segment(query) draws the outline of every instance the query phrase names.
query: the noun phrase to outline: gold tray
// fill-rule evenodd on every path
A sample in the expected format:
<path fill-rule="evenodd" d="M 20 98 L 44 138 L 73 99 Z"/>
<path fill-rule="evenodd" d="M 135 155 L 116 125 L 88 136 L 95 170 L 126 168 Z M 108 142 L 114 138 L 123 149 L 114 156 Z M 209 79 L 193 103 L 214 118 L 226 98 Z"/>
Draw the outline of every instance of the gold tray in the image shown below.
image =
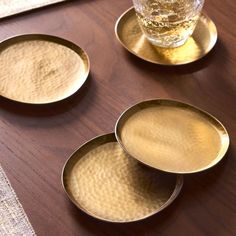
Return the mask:
<path fill-rule="evenodd" d="M 158 47 L 153 45 L 147 40 L 142 32 L 137 20 L 134 8 L 132 7 L 122 14 L 116 23 L 115 30 L 116 36 L 118 40 L 128 51 L 142 59 L 156 64 L 167 65 L 181 65 L 193 62 L 201 58 L 207 54 L 214 46 L 217 40 L 217 33 L 216 26 L 208 16 L 203 13 L 200 18 L 193 34 L 187 41 L 184 45 L 176 48 L 164 48 Z"/>
<path fill-rule="evenodd" d="M 161 99 L 158 99 L 141 102 L 127 109 L 120 117 L 117 122 L 115 130 L 117 139 L 126 152 L 139 161 L 147 165 L 166 172 L 177 173 L 182 174 L 193 173 L 205 170 L 214 166 L 224 157 L 229 145 L 229 137 L 227 132 L 223 125 L 218 120 L 208 113 L 196 107 L 178 101 Z"/>
<path fill-rule="evenodd" d="M 87 55 L 80 47 L 69 41 L 55 36 L 36 34 L 30 34 L 26 35 L 22 35 L 10 38 L 0 43 L 0 95 L 11 100 L 24 103 L 33 104 L 45 104 L 60 101 L 72 95 L 83 85 L 87 78 L 89 71 L 89 60 Z"/>
<path fill-rule="evenodd" d="M 111 133 L 94 138 L 83 145 L 76 151 L 72 155 L 67 161 L 62 172 L 62 184 L 67 195 L 72 202 L 80 209 L 89 215 L 101 220 L 120 223 L 123 222 L 130 222 L 140 220 L 148 217 L 164 209 L 178 196 L 183 184 L 183 177 L 180 175 L 167 174 L 148 167 L 128 156 L 119 145 L 116 140 L 114 133 Z"/>

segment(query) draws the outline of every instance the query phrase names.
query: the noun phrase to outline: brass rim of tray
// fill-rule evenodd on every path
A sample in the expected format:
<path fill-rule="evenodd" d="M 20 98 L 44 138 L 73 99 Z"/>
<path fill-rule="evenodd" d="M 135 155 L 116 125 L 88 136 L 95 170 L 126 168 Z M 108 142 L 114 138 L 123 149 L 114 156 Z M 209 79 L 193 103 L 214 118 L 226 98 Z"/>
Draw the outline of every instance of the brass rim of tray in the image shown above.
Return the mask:
<path fill-rule="evenodd" d="M 66 39 L 51 35 L 41 34 L 24 34 L 22 35 L 17 35 L 6 39 L 0 42 L 0 52 L 6 48 L 20 42 L 24 42 L 28 41 L 39 40 L 48 42 L 52 42 L 62 46 L 64 46 L 70 49 L 78 55 L 81 59 L 83 63 L 84 68 L 84 72 L 82 75 L 78 76 L 78 85 L 75 91 L 74 90 L 68 95 L 62 95 L 55 99 L 49 100 L 45 102 L 37 101 L 38 102 L 22 101 L 21 99 L 17 99 L 1 94 L 0 95 L 1 96 L 10 100 L 13 101 L 26 104 L 40 105 L 53 103 L 61 101 L 66 99 L 74 94 L 78 92 L 78 91 L 83 85 L 87 79 L 87 78 L 89 74 L 90 67 L 90 63 L 89 58 L 86 52 L 80 47 L 74 43 Z"/>
<path fill-rule="evenodd" d="M 107 218 L 103 218 L 97 215 L 90 211 L 89 211 L 82 207 L 78 201 L 76 201 L 70 192 L 67 185 L 66 177 L 72 170 L 74 166 L 77 162 L 79 160 L 90 151 L 95 148 L 100 146 L 101 145 L 112 142 L 117 142 L 116 137 L 114 133 L 108 133 L 110 134 L 106 134 L 98 136 L 94 138 L 93 138 L 82 145 L 68 158 L 62 170 L 61 179 L 62 185 L 65 192 L 70 201 L 79 209 L 83 212 L 99 220 L 106 221 L 104 222 L 121 223 L 126 223 L 143 220 L 161 211 L 171 204 L 176 198 L 179 194 L 182 188 L 183 184 L 183 176 L 181 175 L 176 175 L 175 174 L 176 178 L 175 186 L 168 200 L 155 212 L 137 219 L 126 221 L 121 221 L 111 220 Z"/>
<path fill-rule="evenodd" d="M 169 173 L 182 174 L 188 174 L 200 172 L 211 168 L 221 161 L 225 155 L 228 149 L 230 141 L 228 133 L 226 129 L 222 123 L 217 119 L 213 116 L 207 112 L 192 105 L 175 100 L 165 99 L 154 99 L 140 102 L 128 108 L 121 114 L 116 123 L 115 128 L 115 132 L 116 138 L 119 143 L 122 147 L 128 154 L 142 163 L 155 169 Z M 182 171 L 178 170 L 178 168 L 174 171 L 167 168 L 161 168 L 157 167 L 158 163 L 158 157 L 154 167 L 149 161 L 145 161 L 138 157 L 131 154 L 127 149 L 122 140 L 121 136 L 121 132 L 123 127 L 125 123 L 131 116 L 137 112 L 150 107 L 154 107 L 156 106 L 172 106 L 176 108 L 183 108 L 190 111 L 195 113 L 201 116 L 209 122 L 216 130 L 220 137 L 221 144 L 220 145 L 220 149 L 214 160 L 207 165 L 202 168 L 198 169 L 194 169 L 190 171 Z"/>
<path fill-rule="evenodd" d="M 131 53 L 140 58 L 144 60 L 155 64 L 171 66 L 178 65 L 182 65 L 190 63 L 196 61 L 200 59 L 209 53 L 216 43 L 217 39 L 217 31 L 216 27 L 214 23 L 205 13 L 200 16 L 199 21 L 193 34 L 186 42 L 184 45 L 176 48 L 163 48 L 152 45 L 145 37 L 140 28 L 137 19 L 136 19 L 134 7 L 131 7 L 120 16 L 117 21 L 115 27 L 115 31 L 116 37 L 120 44 Z"/>

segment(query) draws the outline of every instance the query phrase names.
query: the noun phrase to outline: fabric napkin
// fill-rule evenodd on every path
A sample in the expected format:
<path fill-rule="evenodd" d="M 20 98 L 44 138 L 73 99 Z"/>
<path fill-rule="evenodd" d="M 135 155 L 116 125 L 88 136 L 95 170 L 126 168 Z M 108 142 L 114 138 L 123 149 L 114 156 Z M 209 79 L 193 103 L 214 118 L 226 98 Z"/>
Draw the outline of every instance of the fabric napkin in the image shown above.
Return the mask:
<path fill-rule="evenodd" d="M 27 217 L 25 212 L 16 195 L 5 173 L 0 164 L 0 235 L 3 236 L 34 236 L 36 235 Z"/>
<path fill-rule="evenodd" d="M 53 4 L 59 2 L 66 1 L 64 0 L 0 0 L 0 18 L 1 18 L 16 14 L 26 11 L 42 7 L 44 6 Z"/>

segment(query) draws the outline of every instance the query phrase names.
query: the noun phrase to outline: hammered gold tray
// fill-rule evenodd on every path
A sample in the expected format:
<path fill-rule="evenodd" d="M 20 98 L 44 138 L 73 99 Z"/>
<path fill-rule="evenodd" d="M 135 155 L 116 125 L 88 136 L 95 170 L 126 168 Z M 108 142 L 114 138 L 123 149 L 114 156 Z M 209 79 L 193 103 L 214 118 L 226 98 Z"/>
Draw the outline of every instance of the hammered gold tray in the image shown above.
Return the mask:
<path fill-rule="evenodd" d="M 193 34 L 187 41 L 184 45 L 176 48 L 161 48 L 153 45 L 147 40 L 142 32 L 137 20 L 134 8 L 132 7 L 122 14 L 118 20 L 116 24 L 115 29 L 116 36 L 119 42 L 130 52 L 143 60 L 162 65 L 181 65 L 193 62 L 200 59 L 208 53 L 214 46 L 217 40 L 217 30 L 215 25 L 211 19 L 205 14 L 202 14 L 200 18 Z"/>
<path fill-rule="evenodd" d="M 141 102 L 127 109 L 119 118 L 116 125 L 116 136 L 118 141 L 127 153 L 141 162 L 147 165 L 166 172 L 184 174 L 197 172 L 205 170 L 214 166 L 224 157 L 229 145 L 229 137 L 227 132 L 223 125 L 218 120 L 208 113 L 203 111 L 196 107 L 178 101 L 161 99 L 158 99 Z"/>
<path fill-rule="evenodd" d="M 0 95 L 11 100 L 31 104 L 45 104 L 60 101 L 72 95 L 83 85 L 87 78 L 89 71 L 89 60 L 87 55 L 80 47 L 69 41 L 55 36 L 36 34 L 29 34 L 27 35 L 21 35 L 6 40 L 0 43 Z"/>
<path fill-rule="evenodd" d="M 63 168 L 62 177 L 62 185 L 69 198 L 79 209 L 92 216 L 101 220 L 113 222 L 128 222 L 140 220 L 150 216 L 164 209 L 176 198 L 180 191 L 183 183 L 183 176 L 170 174 L 157 171 L 142 164 L 126 154 L 117 142 L 114 133 L 100 136 L 93 139 L 81 146 L 68 160 Z"/>

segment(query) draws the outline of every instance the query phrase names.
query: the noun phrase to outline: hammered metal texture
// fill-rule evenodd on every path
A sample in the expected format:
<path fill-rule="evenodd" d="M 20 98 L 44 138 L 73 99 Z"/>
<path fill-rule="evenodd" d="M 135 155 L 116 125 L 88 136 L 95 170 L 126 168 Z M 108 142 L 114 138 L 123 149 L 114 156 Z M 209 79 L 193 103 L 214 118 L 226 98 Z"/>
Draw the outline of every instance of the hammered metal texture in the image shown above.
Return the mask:
<path fill-rule="evenodd" d="M 223 126 L 215 119 L 206 113 L 186 104 L 168 100 L 155 100 L 145 102 L 138 104 L 123 114 L 118 122 L 117 130 L 120 141 L 128 153 L 135 158 L 148 165 L 161 170 L 174 173 L 190 173 L 200 171 L 208 168 L 214 165 L 222 159 L 229 145 L 229 138 L 227 133 Z"/>
<path fill-rule="evenodd" d="M 126 154 L 117 142 L 109 142 L 93 148 L 86 154 L 78 159 L 67 173 L 65 177 L 65 184 L 68 192 L 76 203 L 86 212 L 98 218 L 114 222 L 127 222 L 142 219 L 155 213 L 161 210 L 171 198 L 176 186 L 176 175 L 165 174 L 145 166 Z"/>
<path fill-rule="evenodd" d="M 49 103 L 64 99 L 77 91 L 83 85 L 88 73 L 88 63 L 83 52 L 80 54 L 68 47 L 59 43 L 40 39 L 30 39 L 30 34 L 27 40 L 23 39 L 19 42 L 19 36 L 17 42 L 11 39 L 12 43 L 4 46 L 0 49 L 0 95 L 13 100 L 22 102 L 35 104 L 40 103 Z"/>
<path fill-rule="evenodd" d="M 216 42 L 217 38 L 217 32 L 215 24 L 211 20 L 208 16 L 202 14 L 200 18 L 193 34 L 187 41 L 184 45 L 176 48 L 161 48 L 153 45 L 147 40 L 142 32 L 140 27 L 136 18 L 135 12 L 133 6 L 123 14 L 117 21 L 115 29 L 117 38 L 122 45 L 129 51 L 135 55 L 147 61 L 158 64 L 167 65 L 177 65 L 186 64 L 197 60 L 201 58 L 207 54 L 214 46 Z"/>

